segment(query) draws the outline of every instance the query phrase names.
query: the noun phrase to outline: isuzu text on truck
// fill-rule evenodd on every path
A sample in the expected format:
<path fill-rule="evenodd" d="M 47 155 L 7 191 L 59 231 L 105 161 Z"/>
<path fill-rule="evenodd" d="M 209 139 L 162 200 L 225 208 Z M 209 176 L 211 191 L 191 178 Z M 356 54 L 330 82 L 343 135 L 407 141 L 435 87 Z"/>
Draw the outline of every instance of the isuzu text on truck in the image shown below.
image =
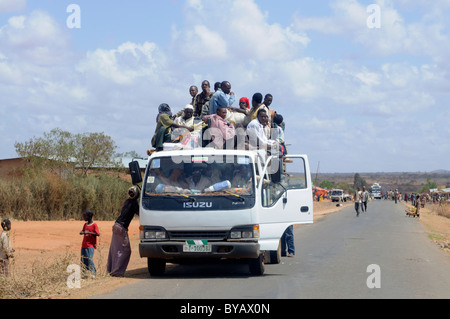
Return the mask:
<path fill-rule="evenodd" d="M 140 256 L 148 258 L 148 269 L 151 276 L 161 275 L 165 272 L 166 262 L 179 263 L 186 260 L 233 259 L 248 263 L 250 274 L 261 276 L 264 272 L 264 263 L 279 263 L 281 258 L 280 251 L 280 239 L 287 227 L 294 224 L 313 224 L 313 212 L 312 185 L 307 155 L 289 155 L 289 162 L 277 156 L 266 156 L 267 152 L 240 150 L 221 150 L 206 148 L 200 149 L 163 151 L 152 154 L 149 158 L 143 180 L 138 166 L 131 169 L 134 184 L 143 182 L 140 203 L 140 241 L 139 248 Z"/>

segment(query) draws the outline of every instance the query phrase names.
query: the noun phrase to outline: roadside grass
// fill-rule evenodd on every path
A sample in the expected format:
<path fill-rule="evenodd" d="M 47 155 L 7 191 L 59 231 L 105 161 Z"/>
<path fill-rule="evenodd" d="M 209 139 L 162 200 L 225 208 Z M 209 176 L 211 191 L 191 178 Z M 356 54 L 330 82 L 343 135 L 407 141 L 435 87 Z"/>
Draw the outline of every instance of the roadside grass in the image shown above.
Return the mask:
<path fill-rule="evenodd" d="M 30 268 L 18 269 L 15 265 L 13 259 L 9 267 L 9 276 L 7 277 L 0 273 L 0 299 L 39 299 L 66 298 L 71 295 L 72 288 L 69 286 L 68 282 L 75 284 L 75 280 L 73 268 L 67 267 L 73 265 L 80 266 L 80 256 L 67 252 L 63 255 L 49 258 L 50 259 L 36 259 L 30 266 Z M 83 286 L 92 282 L 108 277 L 104 266 L 99 265 L 95 279 L 91 277 L 89 273 L 81 268 L 81 281 Z"/>
<path fill-rule="evenodd" d="M 66 220 L 78 218 L 83 210 L 90 209 L 94 211 L 96 220 L 112 220 L 120 211 L 130 186 L 130 182 L 116 176 L 112 176 L 105 173 L 86 177 L 74 176 L 63 178 L 49 173 L 28 178 L 0 179 L 0 217 L 27 221 L 28 220 L 39 221 Z"/>
<path fill-rule="evenodd" d="M 432 210 L 438 215 L 441 216 L 448 218 L 450 218 L 450 203 L 449 203 L 446 202 L 439 205 L 435 205 Z"/>

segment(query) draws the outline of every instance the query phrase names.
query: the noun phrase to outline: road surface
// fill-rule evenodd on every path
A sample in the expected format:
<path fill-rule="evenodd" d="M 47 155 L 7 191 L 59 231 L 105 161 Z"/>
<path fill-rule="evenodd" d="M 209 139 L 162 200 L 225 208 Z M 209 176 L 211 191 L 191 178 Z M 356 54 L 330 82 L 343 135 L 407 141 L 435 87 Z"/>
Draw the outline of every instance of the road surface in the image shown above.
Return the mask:
<path fill-rule="evenodd" d="M 160 278 L 152 278 L 144 279 L 134 284 L 122 287 L 110 293 L 93 297 L 100 298 L 141 299 L 145 298 L 159 299 L 256 299 L 343 298 L 348 299 L 433 298 L 450 298 L 450 257 L 428 238 L 418 220 L 406 217 L 404 213 L 405 206 L 391 201 L 378 200 L 370 202 L 368 211 L 357 217 L 352 206 L 327 216 L 315 224 L 299 226 L 295 231 L 296 258 L 282 258 L 282 263 L 277 265 L 267 265 L 264 277 L 253 277 L 249 275 L 247 265 L 229 263 L 201 265 L 168 265 L 166 275 Z"/>

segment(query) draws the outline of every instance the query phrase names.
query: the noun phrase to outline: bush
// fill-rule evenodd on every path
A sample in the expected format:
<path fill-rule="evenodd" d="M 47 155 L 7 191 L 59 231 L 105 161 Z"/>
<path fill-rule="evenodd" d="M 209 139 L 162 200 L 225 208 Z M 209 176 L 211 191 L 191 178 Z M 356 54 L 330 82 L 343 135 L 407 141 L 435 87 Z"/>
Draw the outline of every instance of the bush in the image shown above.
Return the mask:
<path fill-rule="evenodd" d="M 49 174 L 45 175 L 11 180 L 0 180 L 0 216 L 22 220 L 58 220 L 79 219 L 83 210 L 90 209 L 94 211 L 97 220 L 112 220 L 119 214 L 130 184 L 122 179 L 104 173 L 98 176 L 81 177 L 75 176 L 68 178 L 62 178 L 58 176 Z"/>
<path fill-rule="evenodd" d="M 437 213 L 435 214 L 448 218 L 450 218 L 450 203 L 444 202 L 440 205 L 435 206 L 433 210 Z"/>

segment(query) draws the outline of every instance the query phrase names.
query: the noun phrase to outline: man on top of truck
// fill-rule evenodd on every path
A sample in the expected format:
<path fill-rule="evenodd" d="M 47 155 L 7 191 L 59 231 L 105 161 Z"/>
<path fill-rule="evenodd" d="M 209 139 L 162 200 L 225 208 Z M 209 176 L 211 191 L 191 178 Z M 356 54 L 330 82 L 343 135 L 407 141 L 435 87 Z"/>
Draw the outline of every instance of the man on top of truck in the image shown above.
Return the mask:
<path fill-rule="evenodd" d="M 268 127 L 269 118 L 266 109 L 260 109 L 257 114 L 257 118 L 250 122 L 247 127 L 247 134 L 249 138 L 249 142 L 250 146 L 255 148 L 260 149 L 264 148 L 268 150 L 272 149 L 278 150 L 280 147 L 279 143 L 275 140 L 269 139 L 270 135 L 270 127 Z"/>

